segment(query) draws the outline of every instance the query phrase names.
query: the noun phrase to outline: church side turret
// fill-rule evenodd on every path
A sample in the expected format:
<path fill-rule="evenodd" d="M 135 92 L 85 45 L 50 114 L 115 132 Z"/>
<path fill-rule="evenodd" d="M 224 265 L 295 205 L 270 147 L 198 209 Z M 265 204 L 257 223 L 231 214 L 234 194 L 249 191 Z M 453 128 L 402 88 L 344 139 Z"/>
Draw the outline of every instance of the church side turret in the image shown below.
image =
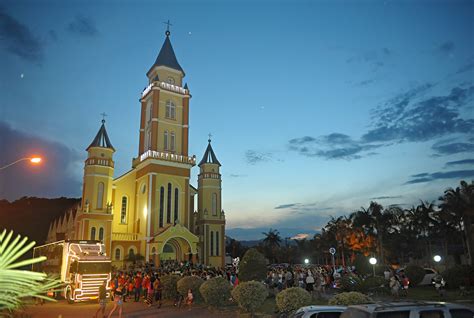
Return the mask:
<path fill-rule="evenodd" d="M 212 148 L 210 138 L 207 147 L 202 159 L 199 164 L 200 172 L 198 176 L 198 215 L 196 225 L 202 238 L 200 249 L 200 259 L 203 263 L 218 267 L 223 267 L 225 258 L 225 241 L 224 237 L 225 225 L 225 216 L 222 209 L 221 200 L 221 183 L 220 164 Z"/>

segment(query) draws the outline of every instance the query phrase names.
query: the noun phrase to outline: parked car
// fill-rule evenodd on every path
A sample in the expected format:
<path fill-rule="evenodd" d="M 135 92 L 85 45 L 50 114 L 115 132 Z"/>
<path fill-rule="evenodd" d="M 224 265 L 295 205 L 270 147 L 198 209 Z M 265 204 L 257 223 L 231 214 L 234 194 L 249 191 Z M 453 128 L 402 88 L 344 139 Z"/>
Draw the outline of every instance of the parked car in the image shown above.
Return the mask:
<path fill-rule="evenodd" d="M 429 268 L 424 268 L 425 272 L 425 274 L 423 280 L 417 285 L 420 286 L 427 285 L 431 285 L 433 279 L 436 274 L 437 273 L 435 269 Z M 405 268 L 401 268 L 397 270 L 397 273 L 403 270 L 405 270 Z"/>
<path fill-rule="evenodd" d="M 474 312 L 468 307 L 457 304 L 438 302 L 386 302 L 382 303 L 349 306 L 345 312 L 339 318 L 474 318 Z"/>
<path fill-rule="evenodd" d="M 339 318 L 344 311 L 346 310 L 347 306 L 305 306 L 297 310 L 292 317 L 295 318 Z"/>

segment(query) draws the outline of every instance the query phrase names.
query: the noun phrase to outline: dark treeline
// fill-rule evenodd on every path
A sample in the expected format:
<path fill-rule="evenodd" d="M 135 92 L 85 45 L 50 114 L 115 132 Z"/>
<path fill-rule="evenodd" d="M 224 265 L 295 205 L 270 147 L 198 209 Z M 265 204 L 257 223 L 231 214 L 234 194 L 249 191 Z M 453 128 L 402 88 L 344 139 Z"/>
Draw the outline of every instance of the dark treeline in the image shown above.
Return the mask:
<path fill-rule="evenodd" d="M 288 238 L 283 239 L 277 230 L 271 229 L 264 234 L 264 238 L 257 247 L 267 258 L 271 263 L 302 263 L 305 258 L 310 259 L 312 263 L 325 264 L 331 264 L 330 246 L 336 248 L 336 263 L 342 265 L 352 264 L 357 255 L 373 256 L 387 264 L 404 264 L 410 262 L 417 262 L 421 264 L 429 263 L 434 255 L 441 255 L 444 261 L 450 263 L 461 263 L 463 258 L 472 265 L 473 241 L 472 234 L 472 222 L 474 218 L 474 182 L 469 183 L 461 181 L 459 187 L 447 189 L 439 198 L 438 203 L 432 202 L 420 201 L 419 205 L 404 209 L 397 206 L 390 206 L 384 207 L 376 202 L 371 202 L 367 208 L 363 208 L 347 216 L 333 217 L 320 232 L 310 239 L 294 240 L 295 244 Z M 246 249 L 238 241 L 231 239 L 227 245 L 227 252 L 233 256 L 242 256 Z"/>

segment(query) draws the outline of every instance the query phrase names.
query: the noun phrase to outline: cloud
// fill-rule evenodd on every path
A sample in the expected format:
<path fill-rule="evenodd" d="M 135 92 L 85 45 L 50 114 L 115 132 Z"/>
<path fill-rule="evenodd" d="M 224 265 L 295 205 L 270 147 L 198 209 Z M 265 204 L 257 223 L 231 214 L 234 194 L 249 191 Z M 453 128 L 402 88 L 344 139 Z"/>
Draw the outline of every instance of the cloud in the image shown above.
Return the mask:
<path fill-rule="evenodd" d="M 7 124 L 0 121 L 0 133 L 2 144 L 2 153 L 0 157 L 0 166 L 4 166 L 20 158 L 29 157 L 33 154 L 41 155 L 44 159 L 42 163 L 38 166 L 33 166 L 24 161 L 7 168 L 1 172 L 0 183 L 0 199 L 4 199 L 13 200 L 23 196 L 51 197 L 66 196 L 72 196 L 76 197 L 81 195 L 81 180 L 77 173 L 81 171 L 83 156 L 74 150 L 61 143 L 55 142 L 42 138 L 30 135 L 22 131 L 13 128 Z"/>
<path fill-rule="evenodd" d="M 67 29 L 70 32 L 77 35 L 81 36 L 92 37 L 97 35 L 98 34 L 98 30 L 95 25 L 95 22 L 90 18 L 79 15 L 75 17 L 73 21 L 68 24 Z"/>
<path fill-rule="evenodd" d="M 443 53 L 441 54 L 449 55 L 455 50 L 455 46 L 454 42 L 450 41 L 447 41 L 441 44 L 436 48 L 436 52 Z"/>
<path fill-rule="evenodd" d="M 459 153 L 474 152 L 474 142 L 464 141 L 456 141 L 452 139 L 445 140 L 439 141 L 432 145 L 431 149 L 435 151 L 435 156 L 449 155 Z"/>
<path fill-rule="evenodd" d="M 368 80 L 363 80 L 355 84 L 357 86 L 366 86 L 376 82 L 376 80 L 374 79 L 366 79 Z"/>
<path fill-rule="evenodd" d="M 474 62 L 470 62 L 472 63 L 469 63 L 460 67 L 455 73 L 455 74 L 459 74 L 473 70 L 474 70 Z"/>
<path fill-rule="evenodd" d="M 394 199 L 401 198 L 404 196 L 400 195 L 395 195 L 397 196 L 382 196 L 370 198 L 370 200 L 377 200 Z"/>
<path fill-rule="evenodd" d="M 248 177 L 246 176 L 248 175 L 243 174 L 230 174 L 229 177 L 234 178 Z"/>
<path fill-rule="evenodd" d="M 28 27 L 4 11 L 4 9 L 0 6 L 0 38 L 1 44 L 6 51 L 23 59 L 32 62 L 41 62 L 44 56 L 43 49 L 43 44 L 35 36 Z"/>
<path fill-rule="evenodd" d="M 297 234 L 292 237 L 291 236 L 291 240 L 297 240 L 310 239 L 310 234 L 306 233 L 299 233 Z"/>
<path fill-rule="evenodd" d="M 373 73 L 379 69 L 384 66 L 387 59 L 393 55 L 393 51 L 388 48 L 380 48 L 382 49 L 369 50 L 353 56 L 346 60 L 346 63 L 361 63 L 369 65 L 372 69 Z"/>
<path fill-rule="evenodd" d="M 252 150 L 247 150 L 245 154 L 245 157 L 248 164 L 254 165 L 258 163 L 272 161 L 273 157 L 272 153 L 268 152 L 263 152 Z"/>
<path fill-rule="evenodd" d="M 405 184 L 412 184 L 429 182 L 431 181 L 445 179 L 461 179 L 474 177 L 474 170 L 455 170 L 453 171 L 442 172 L 438 172 L 427 174 L 422 174 L 427 176 L 425 177 L 419 178 L 420 174 L 410 176 L 415 179 L 413 179 L 406 182 Z"/>
<path fill-rule="evenodd" d="M 463 165 L 474 165 L 474 159 L 466 159 L 462 160 L 448 162 L 444 165 L 448 167 L 450 167 L 448 166 Z"/>
<path fill-rule="evenodd" d="M 333 133 L 328 135 L 324 135 L 316 138 L 310 136 L 306 136 L 289 140 L 289 149 L 307 157 L 320 157 L 328 160 L 335 159 L 342 159 L 349 160 L 362 158 L 363 155 L 367 156 L 369 154 L 363 153 L 379 147 L 379 145 L 364 143 L 354 140 L 350 136 L 340 133 Z"/>
<path fill-rule="evenodd" d="M 297 203 L 292 203 L 290 204 L 286 204 L 280 205 L 274 208 L 275 209 L 285 209 L 297 206 L 299 204 Z"/>

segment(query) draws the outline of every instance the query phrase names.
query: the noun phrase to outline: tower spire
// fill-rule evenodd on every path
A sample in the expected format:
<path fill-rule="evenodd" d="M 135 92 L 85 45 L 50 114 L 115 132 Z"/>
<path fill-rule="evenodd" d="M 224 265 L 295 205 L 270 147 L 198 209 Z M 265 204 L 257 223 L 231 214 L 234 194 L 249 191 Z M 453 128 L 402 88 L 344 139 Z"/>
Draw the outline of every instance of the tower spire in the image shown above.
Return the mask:
<path fill-rule="evenodd" d="M 97 134 L 92 142 L 86 150 L 88 150 L 92 147 L 108 148 L 113 150 L 114 152 L 115 150 L 111 143 L 106 130 L 105 125 L 105 117 L 108 116 L 104 113 L 103 113 L 101 114 L 103 118 L 101 121 L 102 124 Z"/>
<path fill-rule="evenodd" d="M 211 139 L 212 135 L 210 134 L 209 133 L 208 145 L 205 152 L 203 157 L 201 161 L 199 162 L 198 166 L 200 166 L 207 163 L 216 164 L 220 166 L 222 166 L 221 165 L 216 156 L 212 148 L 211 143 Z"/>

